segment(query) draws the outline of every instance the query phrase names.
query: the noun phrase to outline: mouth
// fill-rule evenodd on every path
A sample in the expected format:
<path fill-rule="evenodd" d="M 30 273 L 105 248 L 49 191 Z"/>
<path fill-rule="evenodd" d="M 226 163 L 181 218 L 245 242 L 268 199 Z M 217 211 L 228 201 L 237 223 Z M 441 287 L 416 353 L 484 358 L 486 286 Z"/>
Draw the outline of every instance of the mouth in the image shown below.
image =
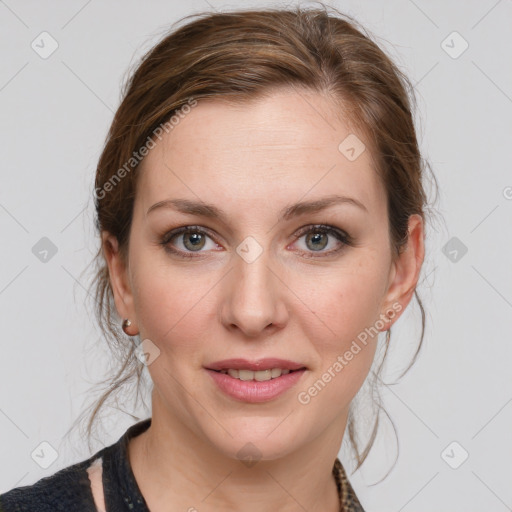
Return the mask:
<path fill-rule="evenodd" d="M 254 361 L 249 361 L 245 359 L 232 359 L 214 362 L 204 367 L 207 372 L 212 378 L 219 390 L 229 397 L 238 401 L 256 403 L 274 400 L 296 385 L 305 373 L 308 368 L 301 363 L 275 358 L 267 358 Z"/>
<path fill-rule="evenodd" d="M 279 368 L 274 368 L 255 371 L 247 369 L 237 369 L 231 368 L 219 370 L 211 370 L 219 373 L 225 374 L 235 379 L 238 379 L 242 381 L 253 381 L 262 382 L 272 380 L 287 374 L 307 369 L 303 367 L 294 370 Z"/>

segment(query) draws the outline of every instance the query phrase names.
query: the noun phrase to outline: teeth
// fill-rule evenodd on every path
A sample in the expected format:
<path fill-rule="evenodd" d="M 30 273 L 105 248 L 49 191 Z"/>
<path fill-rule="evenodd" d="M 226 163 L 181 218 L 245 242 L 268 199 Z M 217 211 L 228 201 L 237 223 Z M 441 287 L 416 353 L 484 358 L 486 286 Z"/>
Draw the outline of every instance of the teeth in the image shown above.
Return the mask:
<path fill-rule="evenodd" d="M 247 370 L 243 369 L 239 370 L 235 369 L 221 370 L 221 373 L 227 374 L 234 378 L 244 381 L 256 380 L 257 381 L 267 381 L 287 374 L 291 371 L 287 369 L 273 368 L 275 369 L 271 369 L 256 371 Z"/>

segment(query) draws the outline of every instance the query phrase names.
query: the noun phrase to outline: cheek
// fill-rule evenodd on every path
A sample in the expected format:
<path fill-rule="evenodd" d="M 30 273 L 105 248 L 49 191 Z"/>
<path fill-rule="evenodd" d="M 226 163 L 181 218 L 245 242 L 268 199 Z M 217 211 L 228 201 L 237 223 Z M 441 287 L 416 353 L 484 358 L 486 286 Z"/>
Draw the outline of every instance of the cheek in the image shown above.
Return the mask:
<path fill-rule="evenodd" d="M 135 281 L 135 307 L 139 316 L 139 320 L 141 335 L 152 340 L 161 350 L 170 355 L 179 354 L 181 358 L 189 353 L 197 354 L 201 340 L 214 320 L 208 293 L 216 282 L 205 274 L 202 278 L 194 277 L 194 270 L 186 271 L 173 269 L 170 264 L 154 264 L 154 258 L 141 258 L 137 268 L 137 275 Z M 172 356 L 169 361 L 173 361 Z"/>
<path fill-rule="evenodd" d="M 315 292 L 310 294 L 307 304 L 314 304 L 313 315 L 303 315 L 302 329 L 316 351 L 318 362 L 310 379 L 301 389 L 298 399 L 301 404 L 312 404 L 325 415 L 327 421 L 346 409 L 365 381 L 374 359 L 378 336 L 378 331 L 375 327 L 376 321 L 379 317 L 383 286 L 382 274 L 375 268 L 365 267 L 364 271 L 342 271 L 336 279 L 321 279 L 316 280 Z"/>
<path fill-rule="evenodd" d="M 364 264 L 360 259 L 358 266 L 348 265 L 335 272 L 331 270 L 323 276 L 316 276 L 315 286 L 311 288 L 311 279 L 309 283 L 308 304 L 318 319 L 316 327 L 322 325 L 321 333 L 328 351 L 343 349 L 347 343 L 370 326 L 374 325 L 379 316 L 385 285 L 385 270 L 370 264 Z M 306 281 L 301 285 L 306 289 Z"/>

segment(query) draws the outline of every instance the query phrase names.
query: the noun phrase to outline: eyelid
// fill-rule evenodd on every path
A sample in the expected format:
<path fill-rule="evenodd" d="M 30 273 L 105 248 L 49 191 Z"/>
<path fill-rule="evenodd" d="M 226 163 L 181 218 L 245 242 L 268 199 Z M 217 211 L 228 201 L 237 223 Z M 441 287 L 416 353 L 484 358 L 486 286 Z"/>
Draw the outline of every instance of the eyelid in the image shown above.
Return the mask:
<path fill-rule="evenodd" d="M 343 230 L 334 226 L 326 224 L 311 224 L 303 227 L 296 231 L 295 236 L 297 237 L 301 236 L 306 233 L 316 230 L 320 232 L 330 233 L 332 232 L 336 233 L 344 240 L 348 243 L 351 242 L 351 237 Z"/>

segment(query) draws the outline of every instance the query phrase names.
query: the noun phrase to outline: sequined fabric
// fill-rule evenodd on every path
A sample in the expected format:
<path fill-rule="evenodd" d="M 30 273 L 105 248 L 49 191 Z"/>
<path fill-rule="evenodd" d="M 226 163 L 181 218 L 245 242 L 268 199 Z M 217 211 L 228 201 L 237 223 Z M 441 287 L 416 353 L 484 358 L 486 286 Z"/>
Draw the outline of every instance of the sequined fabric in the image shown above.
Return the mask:
<path fill-rule="evenodd" d="M 338 495 L 340 499 L 340 512 L 365 512 L 355 493 L 348 479 L 343 466 L 337 457 L 333 468 L 333 472 L 336 482 L 338 490 Z"/>

